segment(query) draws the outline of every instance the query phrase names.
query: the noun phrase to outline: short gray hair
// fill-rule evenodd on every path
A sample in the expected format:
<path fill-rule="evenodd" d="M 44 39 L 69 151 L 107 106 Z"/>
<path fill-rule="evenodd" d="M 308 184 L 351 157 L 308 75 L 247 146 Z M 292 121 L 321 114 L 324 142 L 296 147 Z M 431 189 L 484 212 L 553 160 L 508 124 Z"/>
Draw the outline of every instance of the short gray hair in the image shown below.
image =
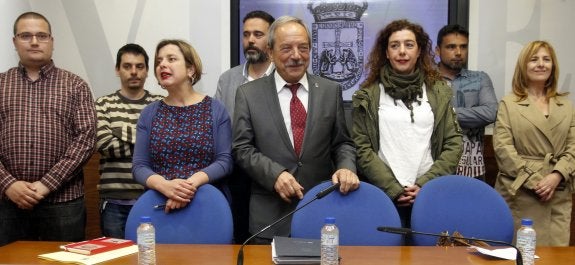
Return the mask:
<path fill-rule="evenodd" d="M 308 43 L 311 44 L 311 40 L 310 33 L 306 25 L 303 21 L 302 19 L 291 16 L 281 16 L 272 23 L 269 29 L 268 41 L 268 45 L 270 49 L 272 49 L 275 43 L 275 32 L 277 29 L 279 27 L 289 23 L 296 23 L 300 25 L 305 29 L 308 39 Z"/>

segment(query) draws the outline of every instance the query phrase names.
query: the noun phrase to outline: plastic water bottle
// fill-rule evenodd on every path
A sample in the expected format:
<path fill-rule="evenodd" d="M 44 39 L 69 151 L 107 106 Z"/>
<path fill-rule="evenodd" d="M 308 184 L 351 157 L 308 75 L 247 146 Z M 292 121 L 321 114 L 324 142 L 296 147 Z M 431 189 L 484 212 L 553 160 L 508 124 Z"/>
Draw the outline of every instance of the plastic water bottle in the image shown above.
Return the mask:
<path fill-rule="evenodd" d="M 339 241 L 339 230 L 335 224 L 335 217 L 325 217 L 325 224 L 321 230 L 321 265 L 337 265 L 339 257 L 338 251 Z"/>
<path fill-rule="evenodd" d="M 522 255 L 524 265 L 533 265 L 534 261 L 536 242 L 536 231 L 532 228 L 533 222 L 531 219 L 522 219 L 521 223 L 521 227 L 517 230 L 517 247 L 520 251 Z"/>
<path fill-rule="evenodd" d="M 137 229 L 138 258 L 138 265 L 156 265 L 155 248 L 155 230 L 151 222 L 151 217 L 147 216 L 142 216 L 140 220 L 141 223 Z"/>

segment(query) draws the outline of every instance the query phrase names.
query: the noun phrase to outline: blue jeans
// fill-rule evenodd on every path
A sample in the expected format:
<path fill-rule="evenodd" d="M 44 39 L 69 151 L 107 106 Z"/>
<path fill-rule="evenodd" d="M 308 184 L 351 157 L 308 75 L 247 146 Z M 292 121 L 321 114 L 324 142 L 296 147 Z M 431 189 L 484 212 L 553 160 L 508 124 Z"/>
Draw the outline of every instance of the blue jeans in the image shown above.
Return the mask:
<path fill-rule="evenodd" d="M 122 205 L 108 202 L 104 200 L 101 200 L 100 205 L 100 227 L 103 235 L 108 237 L 121 238 L 125 238 L 125 227 L 128 216 L 131 209 L 133 205 Z"/>
<path fill-rule="evenodd" d="M 31 210 L 24 210 L 19 208 L 12 202 L 8 200 L 0 200 L 0 246 L 2 246 L 18 240 L 65 241 L 73 242 L 85 240 L 86 211 L 83 197 L 71 201 L 59 203 L 55 203 L 41 202 Z"/>

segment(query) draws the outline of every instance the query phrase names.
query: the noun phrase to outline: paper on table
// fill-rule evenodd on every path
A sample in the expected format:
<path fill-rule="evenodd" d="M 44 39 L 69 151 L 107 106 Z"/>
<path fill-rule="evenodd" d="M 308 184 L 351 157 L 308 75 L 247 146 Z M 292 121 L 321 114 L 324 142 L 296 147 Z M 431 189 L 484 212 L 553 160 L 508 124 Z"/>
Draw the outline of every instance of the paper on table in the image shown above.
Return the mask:
<path fill-rule="evenodd" d="M 511 247 L 507 248 L 501 248 L 490 250 L 483 248 L 474 246 L 470 247 L 476 249 L 481 253 L 485 255 L 491 256 L 503 259 L 511 260 L 515 260 L 516 258 L 516 253 L 517 255 L 516 249 Z M 536 254 L 534 258 L 539 258 Z"/>
<path fill-rule="evenodd" d="M 106 261 L 135 253 L 139 250 L 137 245 L 132 245 L 132 246 L 121 248 L 119 249 L 92 255 L 86 255 L 74 253 L 73 252 L 61 251 L 39 255 L 38 257 L 43 259 L 57 261 L 67 263 L 71 263 L 87 265 L 97 264 Z"/>

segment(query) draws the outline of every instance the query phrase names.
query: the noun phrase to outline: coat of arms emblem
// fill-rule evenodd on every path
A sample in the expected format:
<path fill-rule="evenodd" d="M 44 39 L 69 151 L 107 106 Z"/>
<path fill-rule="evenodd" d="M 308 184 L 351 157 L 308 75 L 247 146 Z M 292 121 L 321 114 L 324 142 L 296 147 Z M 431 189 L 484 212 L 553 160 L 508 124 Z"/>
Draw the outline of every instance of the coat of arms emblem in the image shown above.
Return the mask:
<path fill-rule="evenodd" d="M 313 15 L 315 21 L 312 25 L 312 67 L 314 74 L 318 75 L 337 82 L 341 84 L 344 90 L 351 88 L 358 82 L 362 75 L 364 66 L 363 36 L 364 32 L 364 23 L 360 20 L 368 5 L 366 1 L 360 3 L 348 2 L 329 2 L 321 1 L 318 3 L 309 3 L 308 8 Z"/>

